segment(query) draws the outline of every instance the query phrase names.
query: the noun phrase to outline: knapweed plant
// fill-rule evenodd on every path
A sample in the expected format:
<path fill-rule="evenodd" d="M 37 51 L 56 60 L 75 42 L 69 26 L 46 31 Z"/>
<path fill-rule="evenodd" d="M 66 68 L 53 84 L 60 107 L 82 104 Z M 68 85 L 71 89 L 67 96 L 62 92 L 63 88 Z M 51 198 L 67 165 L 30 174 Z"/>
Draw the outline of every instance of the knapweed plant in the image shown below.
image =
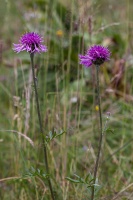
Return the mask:
<path fill-rule="evenodd" d="M 94 198 L 95 192 L 95 187 L 96 183 L 97 175 L 99 164 L 101 150 L 103 137 L 103 133 L 102 116 L 101 108 L 100 95 L 99 78 L 99 71 L 100 67 L 102 64 L 110 59 L 110 52 L 107 48 L 100 45 L 93 45 L 95 46 L 91 46 L 87 51 L 85 55 L 79 55 L 80 63 L 86 67 L 90 67 L 90 66 L 94 65 L 96 69 L 96 83 L 97 95 L 97 99 L 99 110 L 99 123 L 100 127 L 99 138 L 98 152 L 97 154 L 96 161 L 94 169 L 94 180 L 92 188 L 91 200 L 95 199 Z"/>
<path fill-rule="evenodd" d="M 19 53 L 22 51 L 26 51 L 29 53 L 31 61 L 32 72 L 34 84 L 35 95 L 36 101 L 37 111 L 39 123 L 40 128 L 40 132 L 42 139 L 43 148 L 44 154 L 44 158 L 46 170 L 46 174 L 49 174 L 49 170 L 47 154 L 46 144 L 44 134 L 42 123 L 42 120 L 40 110 L 38 94 L 37 85 L 37 78 L 35 74 L 34 61 L 34 57 L 35 53 L 40 53 L 45 52 L 47 51 L 47 47 L 44 45 L 43 44 L 43 38 L 37 33 L 33 32 L 29 33 L 31 32 L 25 34 L 20 38 L 19 43 L 20 44 L 14 44 L 14 46 L 13 50 L 18 53 Z M 50 178 L 48 178 L 48 183 L 51 194 L 51 196 L 53 200 L 55 199 L 54 195 Z"/>

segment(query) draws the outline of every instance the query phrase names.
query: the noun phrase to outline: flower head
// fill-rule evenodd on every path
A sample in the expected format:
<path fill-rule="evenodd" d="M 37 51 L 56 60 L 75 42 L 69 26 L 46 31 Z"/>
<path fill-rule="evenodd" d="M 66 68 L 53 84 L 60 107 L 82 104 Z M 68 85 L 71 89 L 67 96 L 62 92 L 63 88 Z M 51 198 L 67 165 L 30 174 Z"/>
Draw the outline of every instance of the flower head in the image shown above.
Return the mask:
<path fill-rule="evenodd" d="M 99 111 L 99 106 L 97 104 L 95 107 L 96 112 L 97 111 Z"/>
<path fill-rule="evenodd" d="M 109 60 L 110 58 L 110 51 L 108 50 L 109 49 L 100 45 L 94 45 L 92 46 L 88 49 L 86 54 L 84 55 L 79 55 L 80 63 L 81 64 L 85 65 L 86 67 L 90 67 L 92 64 L 99 65 L 103 64 L 104 62 Z"/>
<path fill-rule="evenodd" d="M 56 35 L 60 37 L 64 36 L 63 35 L 63 31 L 62 30 L 58 30 L 57 32 L 56 30 Z"/>
<path fill-rule="evenodd" d="M 22 36 L 19 41 L 19 44 L 12 44 L 14 45 L 13 50 L 18 53 L 22 51 L 26 51 L 30 53 L 38 53 L 45 52 L 47 51 L 47 47 L 44 45 L 42 45 L 43 39 L 38 33 L 33 32 L 29 33 L 31 32 L 27 33 L 23 35 Z"/>

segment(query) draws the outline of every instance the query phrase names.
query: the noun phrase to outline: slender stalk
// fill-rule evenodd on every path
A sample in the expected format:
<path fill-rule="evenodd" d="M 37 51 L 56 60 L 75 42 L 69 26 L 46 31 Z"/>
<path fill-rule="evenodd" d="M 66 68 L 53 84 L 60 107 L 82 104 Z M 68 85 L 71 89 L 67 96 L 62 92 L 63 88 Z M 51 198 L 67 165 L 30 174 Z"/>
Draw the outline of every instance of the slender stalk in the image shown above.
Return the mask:
<path fill-rule="evenodd" d="M 32 72 L 34 84 L 35 94 L 36 101 L 37 111 L 39 123 L 41 136 L 42 137 L 42 141 L 44 154 L 44 160 L 46 169 L 46 173 L 49 174 L 49 168 L 48 164 L 47 151 L 45 143 L 43 128 L 42 123 L 40 111 L 39 101 L 38 97 L 37 84 L 37 79 L 35 75 L 34 62 L 34 53 L 31 53 L 30 56 L 31 60 Z M 48 182 L 49 187 L 51 194 L 52 200 L 55 200 L 54 194 L 53 192 L 52 185 L 49 177 Z"/>
<path fill-rule="evenodd" d="M 103 136 L 102 125 L 102 115 L 101 110 L 100 95 L 99 80 L 99 67 L 100 66 L 96 65 L 96 80 L 97 84 L 96 82 L 97 86 L 96 84 L 97 90 L 97 97 L 99 109 L 99 119 L 100 131 L 99 144 L 98 148 L 98 152 L 95 165 L 94 172 L 94 185 L 96 182 L 96 180 L 98 169 L 100 158 L 101 149 L 102 145 Z M 92 191 L 91 200 L 95 199 L 94 198 L 95 192 L 95 186 L 93 186 Z"/>

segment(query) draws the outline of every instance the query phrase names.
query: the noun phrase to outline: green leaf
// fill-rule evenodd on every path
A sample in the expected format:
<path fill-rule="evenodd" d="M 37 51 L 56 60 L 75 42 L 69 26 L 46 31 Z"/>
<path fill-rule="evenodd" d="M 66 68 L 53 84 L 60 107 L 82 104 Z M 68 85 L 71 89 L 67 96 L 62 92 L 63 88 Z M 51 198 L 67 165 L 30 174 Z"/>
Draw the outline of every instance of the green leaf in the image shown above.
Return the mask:
<path fill-rule="evenodd" d="M 104 131 L 108 133 L 113 133 L 114 135 L 114 130 L 110 128 L 108 128 Z"/>
<path fill-rule="evenodd" d="M 89 183 L 90 185 L 95 179 L 94 178 L 90 180 Z"/>
<path fill-rule="evenodd" d="M 69 177 L 66 177 L 67 180 L 74 183 L 80 183 L 80 181 L 78 180 L 73 179 Z"/>
<path fill-rule="evenodd" d="M 50 130 L 49 135 L 50 141 L 53 137 L 52 130 L 51 132 Z"/>
<path fill-rule="evenodd" d="M 57 137 L 62 135 L 62 134 L 67 132 L 63 131 L 61 131 L 58 135 L 56 131 L 52 132 L 51 130 L 45 138 L 45 143 L 47 146 L 47 142 L 48 143 L 53 139 Z"/>
<path fill-rule="evenodd" d="M 76 174 L 73 175 L 80 179 L 82 178 Z"/>
<path fill-rule="evenodd" d="M 93 186 L 100 187 L 100 185 L 98 184 L 93 184 Z"/>
<path fill-rule="evenodd" d="M 67 132 L 62 130 L 58 135 L 57 133 L 55 137 L 57 137 L 62 135 Z"/>
<path fill-rule="evenodd" d="M 93 185 L 88 185 L 87 188 L 89 188 L 93 187 Z"/>

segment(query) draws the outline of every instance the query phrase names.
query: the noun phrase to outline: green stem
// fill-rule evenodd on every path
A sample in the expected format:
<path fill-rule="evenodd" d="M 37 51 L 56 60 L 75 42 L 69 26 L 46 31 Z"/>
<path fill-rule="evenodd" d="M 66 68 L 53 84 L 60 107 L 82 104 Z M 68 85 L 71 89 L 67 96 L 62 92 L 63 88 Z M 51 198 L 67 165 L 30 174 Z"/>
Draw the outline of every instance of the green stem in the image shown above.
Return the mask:
<path fill-rule="evenodd" d="M 34 84 L 35 94 L 36 101 L 37 111 L 39 123 L 41 136 L 42 138 L 43 147 L 44 155 L 44 160 L 46 169 L 46 173 L 49 174 L 49 168 L 48 164 L 47 151 L 45 143 L 43 128 L 42 123 L 40 111 L 39 101 L 38 97 L 37 84 L 37 79 L 35 75 L 34 62 L 34 53 L 31 53 L 30 56 L 31 60 L 32 72 Z M 52 200 L 55 200 L 54 194 L 53 192 L 52 185 L 49 177 L 48 182 L 49 187 L 51 194 Z"/>
<path fill-rule="evenodd" d="M 99 109 L 99 117 L 100 131 L 99 144 L 98 148 L 98 152 L 95 165 L 94 172 L 94 185 L 96 182 L 96 180 L 98 169 L 100 158 L 101 148 L 102 150 L 101 146 L 102 147 L 103 134 L 102 127 L 102 117 L 101 108 L 100 95 L 99 80 L 99 67 L 100 66 L 96 65 L 96 76 L 97 86 L 96 84 L 97 90 L 97 97 Z M 92 191 L 91 200 L 95 199 L 94 198 L 95 188 L 95 186 L 92 187 Z"/>

